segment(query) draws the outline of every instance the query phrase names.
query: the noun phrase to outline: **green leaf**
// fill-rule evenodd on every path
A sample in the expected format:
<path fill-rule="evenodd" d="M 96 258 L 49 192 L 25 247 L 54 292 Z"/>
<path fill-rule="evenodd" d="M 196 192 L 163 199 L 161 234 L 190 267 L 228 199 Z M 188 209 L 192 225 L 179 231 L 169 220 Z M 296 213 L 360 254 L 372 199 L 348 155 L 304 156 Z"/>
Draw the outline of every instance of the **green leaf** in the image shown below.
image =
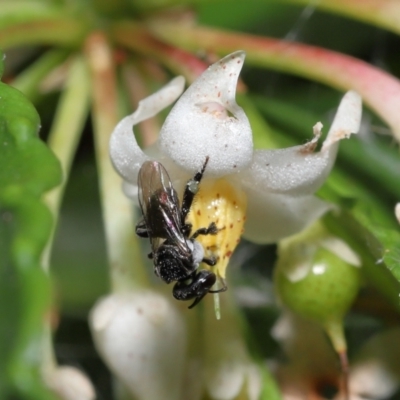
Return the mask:
<path fill-rule="evenodd" d="M 29 65 L 23 72 L 18 75 L 16 79 L 12 81 L 10 85 L 23 93 L 30 101 L 35 102 L 43 95 L 40 92 L 40 84 L 43 78 L 62 63 L 68 55 L 68 51 L 56 49 L 57 50 L 51 50 L 45 53 L 37 60 Z"/>
<path fill-rule="evenodd" d="M 362 225 L 370 231 L 373 235 L 369 234 L 369 240 L 365 242 L 368 247 L 369 251 L 374 258 L 375 264 L 379 265 L 386 266 L 400 283 L 400 230 L 391 229 L 381 225 L 374 217 L 372 210 L 368 209 L 365 204 L 358 201 L 353 209 L 353 214 Z M 393 213 L 393 220 L 395 220 L 394 211 Z"/>
<path fill-rule="evenodd" d="M 46 207 L 32 194 L 17 186 L 9 186 L 0 192 L 0 298 L 0 377 L 5 378 L 0 387 L 0 398 L 8 398 L 12 394 L 18 394 L 20 398 L 44 399 L 49 398 L 41 383 L 39 367 L 41 360 L 41 340 L 42 324 L 50 303 L 50 284 L 39 264 L 40 255 L 50 233 L 52 222 L 50 214 Z"/>
<path fill-rule="evenodd" d="M 0 267 L 0 398 L 9 398 L 46 400 L 54 398 L 42 384 L 40 373 L 42 353 L 42 337 L 43 325 L 51 303 L 50 282 L 40 266 L 41 254 L 52 230 L 52 219 L 49 211 L 41 201 L 43 192 L 55 186 L 61 179 L 61 170 L 57 159 L 39 138 L 37 134 L 40 124 L 37 112 L 27 99 L 17 90 L 0 82 Z"/>
<path fill-rule="evenodd" d="M 40 125 L 39 116 L 31 103 L 27 101 L 24 95 L 15 89 L 10 87 L 3 83 L 0 83 L 0 187 L 4 188 L 7 184 L 21 185 L 28 191 L 38 196 L 47 190 L 55 186 L 60 181 L 61 170 L 58 162 L 43 142 L 39 140 L 37 135 Z"/>
<path fill-rule="evenodd" d="M 397 310 L 400 310 L 399 298 L 400 288 L 400 270 L 399 266 L 400 252 L 400 234 L 393 230 L 383 227 L 371 216 L 372 214 L 366 210 L 361 211 L 365 206 L 360 203 L 356 203 L 352 211 L 353 215 L 349 212 L 344 210 L 339 213 L 331 213 L 324 217 L 325 222 L 331 231 L 345 240 L 359 255 L 362 261 L 362 272 L 368 281 L 370 285 L 374 286 Z"/>
<path fill-rule="evenodd" d="M 237 100 L 238 104 L 243 107 L 244 110 L 250 121 L 253 134 L 253 140 L 255 148 L 279 148 L 280 144 L 275 138 L 272 131 L 271 127 L 267 123 L 258 109 L 253 103 L 250 97 L 245 95 L 237 94 Z"/>

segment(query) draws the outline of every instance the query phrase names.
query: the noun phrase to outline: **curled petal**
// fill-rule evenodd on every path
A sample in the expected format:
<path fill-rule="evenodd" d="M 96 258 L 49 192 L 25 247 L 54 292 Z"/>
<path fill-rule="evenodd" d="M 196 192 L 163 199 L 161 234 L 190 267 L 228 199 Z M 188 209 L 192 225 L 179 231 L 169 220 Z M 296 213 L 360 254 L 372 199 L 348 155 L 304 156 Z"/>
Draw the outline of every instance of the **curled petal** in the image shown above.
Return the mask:
<path fill-rule="evenodd" d="M 157 92 L 139 102 L 138 109 L 132 114 L 121 120 L 112 133 L 110 141 L 110 156 L 115 169 L 124 179 L 133 184 L 137 183 L 137 175 L 140 167 L 148 158 L 143 152 L 137 143 L 133 133 L 133 126 L 155 115 L 176 100 L 182 92 L 184 88 L 184 77 L 178 76 Z"/>
<path fill-rule="evenodd" d="M 303 229 L 320 217 L 333 206 L 313 196 L 294 197 L 283 195 L 270 193 L 253 188 L 247 190 L 248 198 L 248 204 L 247 219 L 243 236 L 247 239 L 256 243 L 273 243 L 285 237 L 295 234 Z"/>
<path fill-rule="evenodd" d="M 191 174 L 195 171 L 204 163 L 206 156 L 210 157 L 207 169 L 207 173 L 217 177 L 238 172 L 250 164 L 253 151 L 252 133 L 249 122 L 242 108 L 238 106 L 235 100 L 235 94 L 237 81 L 245 56 L 244 52 L 239 51 L 229 55 L 211 66 L 190 86 L 170 112 L 162 128 L 160 135 L 160 150 Z"/>
<path fill-rule="evenodd" d="M 362 112 L 362 101 L 360 95 L 354 91 L 348 91 L 342 99 L 326 139 L 322 147 L 322 152 L 326 150 L 335 143 L 344 138 L 349 138 L 352 133 L 357 133 L 360 128 Z"/>
<path fill-rule="evenodd" d="M 316 144 L 314 140 L 305 145 L 275 150 L 259 150 L 255 152 L 252 163 L 248 171 L 244 172 L 242 181 L 245 186 L 256 186 L 263 190 L 275 193 L 283 193 L 297 196 L 313 194 L 323 183 L 332 169 L 336 156 L 339 140 L 349 137 L 351 133 L 357 133 L 360 127 L 362 108 L 360 96 L 354 90 L 346 93 L 341 102 L 329 132 L 320 152 L 312 153 Z M 314 133 L 317 138 L 320 134 L 320 123 L 314 127 Z"/>

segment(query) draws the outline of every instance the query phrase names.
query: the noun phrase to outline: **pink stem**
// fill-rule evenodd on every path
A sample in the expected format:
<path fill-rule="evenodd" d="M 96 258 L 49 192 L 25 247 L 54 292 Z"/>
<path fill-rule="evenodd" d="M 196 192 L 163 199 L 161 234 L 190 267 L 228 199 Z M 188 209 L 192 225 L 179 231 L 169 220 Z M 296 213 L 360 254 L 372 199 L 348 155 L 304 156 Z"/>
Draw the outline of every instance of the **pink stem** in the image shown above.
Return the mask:
<path fill-rule="evenodd" d="M 192 54 L 186 51 L 163 42 L 154 37 L 145 27 L 137 23 L 131 22 L 122 22 L 114 25 L 111 30 L 111 36 L 118 44 L 147 56 L 153 57 L 176 73 L 183 74 L 188 81 L 192 81 L 204 71 L 208 65 Z"/>

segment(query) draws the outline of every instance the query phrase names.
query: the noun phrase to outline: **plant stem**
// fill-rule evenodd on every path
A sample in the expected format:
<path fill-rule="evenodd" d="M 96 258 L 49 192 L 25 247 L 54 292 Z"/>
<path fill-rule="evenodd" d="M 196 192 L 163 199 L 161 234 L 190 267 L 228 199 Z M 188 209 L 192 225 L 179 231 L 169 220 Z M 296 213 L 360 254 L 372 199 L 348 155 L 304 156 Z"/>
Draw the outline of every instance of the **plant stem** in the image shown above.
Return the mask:
<path fill-rule="evenodd" d="M 150 95 L 150 93 L 143 77 L 135 66 L 130 64 L 122 66 L 122 74 L 132 108 L 136 109 L 140 101 Z M 156 116 L 141 122 L 138 126 L 143 147 L 145 148 L 150 146 L 156 142 L 161 126 Z"/>
<path fill-rule="evenodd" d="M 59 160 L 64 174 L 62 183 L 56 188 L 46 194 L 44 198 L 47 205 L 52 213 L 56 224 L 58 218 L 61 201 L 70 172 L 72 163 L 81 134 L 83 126 L 87 117 L 89 105 L 89 88 L 86 67 L 81 57 L 77 57 L 73 60 L 70 70 L 70 74 L 66 85 L 66 89 L 62 94 L 48 140 L 48 144 Z M 49 260 L 53 236 L 47 245 L 43 255 L 43 266 L 48 273 L 49 265 Z"/>
<path fill-rule="evenodd" d="M 119 119 L 118 115 L 117 102 L 118 97 L 115 73 L 111 50 L 103 33 L 97 32 L 88 37 L 85 44 L 85 53 L 91 71 L 93 100 L 92 106 L 96 156 L 100 180 L 100 190 L 109 262 L 112 291 L 123 291 L 147 285 L 147 279 L 145 269 L 141 259 L 138 243 L 133 231 L 132 205 L 124 195 L 121 188 L 122 180 L 113 169 L 109 157 L 109 142 L 110 136 Z"/>
<path fill-rule="evenodd" d="M 340 14 L 354 19 L 359 20 L 390 30 L 395 33 L 400 33 L 400 2 L 397 0 L 319 0 L 314 2 L 316 8 L 326 10 L 329 12 Z M 288 2 L 297 4 L 308 5 L 310 4 L 310 0 L 287 0 Z"/>
<path fill-rule="evenodd" d="M 190 53 L 169 44 L 164 43 L 153 36 L 144 25 L 129 21 L 115 23 L 111 28 L 110 33 L 112 38 L 119 44 L 131 50 L 137 51 L 145 55 L 154 57 L 155 58 L 174 72 L 184 75 L 187 80 L 192 81 L 206 69 L 207 65 L 202 61 Z"/>
<path fill-rule="evenodd" d="M 11 85 L 25 94 L 31 102 L 35 102 L 39 96 L 40 89 L 38 88 L 43 78 L 52 70 L 64 61 L 67 56 L 67 52 L 64 50 L 57 50 L 59 49 L 49 51 L 42 56 L 35 62 L 28 67 L 21 73 L 20 73 L 16 79 L 12 81 Z"/>

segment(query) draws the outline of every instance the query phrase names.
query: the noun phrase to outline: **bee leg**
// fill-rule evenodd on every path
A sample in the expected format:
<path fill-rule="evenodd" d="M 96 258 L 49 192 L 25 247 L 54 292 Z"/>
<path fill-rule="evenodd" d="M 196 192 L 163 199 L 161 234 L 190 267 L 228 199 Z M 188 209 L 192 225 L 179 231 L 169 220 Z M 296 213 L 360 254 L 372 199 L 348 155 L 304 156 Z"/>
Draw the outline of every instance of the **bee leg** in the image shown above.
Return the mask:
<path fill-rule="evenodd" d="M 154 255 L 153 257 L 153 252 L 151 252 L 148 254 L 148 258 L 151 259 L 153 259 Z"/>
<path fill-rule="evenodd" d="M 218 229 L 215 223 L 215 222 L 210 223 L 210 224 L 208 228 L 201 228 L 196 230 L 191 237 L 191 239 L 195 239 L 196 238 L 200 235 L 215 235 L 221 230 L 225 228 L 219 229 Z"/>
<path fill-rule="evenodd" d="M 199 189 L 199 185 L 203 176 L 206 166 L 210 158 L 207 156 L 201 170 L 195 174 L 195 176 L 186 183 L 185 189 L 183 195 L 182 205 L 181 210 L 182 219 L 184 222 L 192 206 L 193 200 Z"/>
<path fill-rule="evenodd" d="M 194 271 L 191 275 L 184 280 L 178 281 L 175 285 L 173 289 L 173 296 L 178 300 L 188 300 L 195 299 L 193 303 L 188 308 L 192 308 L 200 302 L 209 291 L 216 281 L 216 274 L 206 270 L 202 270 L 198 272 Z M 191 280 L 188 284 L 187 279 Z"/>
<path fill-rule="evenodd" d="M 202 261 L 204 263 L 211 266 L 215 266 L 218 260 L 216 259 L 218 258 L 212 257 L 210 258 L 203 258 Z"/>
<path fill-rule="evenodd" d="M 209 290 L 209 293 L 218 293 L 227 291 L 228 287 L 226 283 L 225 279 L 224 279 L 220 277 L 219 278 L 220 282 L 222 282 L 223 286 L 223 287 L 216 290 Z"/>
<path fill-rule="evenodd" d="M 149 235 L 145 220 L 143 219 L 139 221 L 136 226 L 135 231 L 138 236 L 142 238 L 148 238 L 149 236 Z"/>
<path fill-rule="evenodd" d="M 185 223 L 181 228 L 182 232 L 185 236 L 186 237 L 190 237 L 191 230 L 192 228 L 192 224 L 190 223 Z"/>

